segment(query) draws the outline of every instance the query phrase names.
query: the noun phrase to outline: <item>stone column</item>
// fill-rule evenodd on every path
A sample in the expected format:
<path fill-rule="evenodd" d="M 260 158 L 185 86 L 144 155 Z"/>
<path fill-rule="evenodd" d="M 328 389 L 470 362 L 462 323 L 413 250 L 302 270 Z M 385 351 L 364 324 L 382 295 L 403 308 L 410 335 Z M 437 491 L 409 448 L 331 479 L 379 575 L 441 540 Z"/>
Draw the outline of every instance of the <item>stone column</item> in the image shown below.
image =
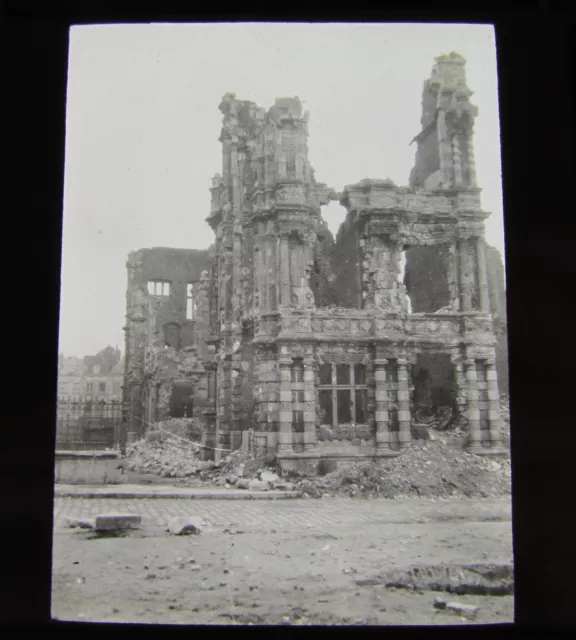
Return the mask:
<path fill-rule="evenodd" d="M 454 355 L 450 357 L 454 367 L 455 379 L 457 390 L 457 397 L 456 402 L 459 415 L 464 416 L 466 415 L 467 400 L 468 395 L 467 392 L 467 379 L 464 370 L 464 366 L 459 355 Z"/>
<path fill-rule="evenodd" d="M 306 358 L 303 363 L 304 369 L 303 373 L 304 387 L 304 401 L 305 407 L 304 416 L 304 432 L 303 437 L 304 451 L 310 451 L 316 449 L 316 421 L 315 398 L 315 362 L 313 358 Z"/>
<path fill-rule="evenodd" d="M 202 460 L 214 460 L 214 456 L 216 444 L 217 400 L 216 380 L 217 372 L 217 367 L 216 363 L 209 362 L 204 364 L 207 372 L 207 396 L 206 407 L 203 412 L 205 422 L 205 426 L 202 441 L 203 448 L 202 455 Z"/>
<path fill-rule="evenodd" d="M 467 415 L 469 430 L 469 447 L 471 451 L 478 450 L 481 446 L 480 413 L 478 403 L 479 398 L 476 362 L 475 358 L 468 358 L 465 362 L 465 366 L 467 386 L 467 392 L 468 406 Z"/>
<path fill-rule="evenodd" d="M 410 446 L 411 438 L 411 424 L 410 401 L 410 386 L 408 378 L 408 362 L 404 359 L 397 359 L 398 377 L 398 409 L 399 431 L 399 437 L 400 449 L 405 449 Z"/>
<path fill-rule="evenodd" d="M 469 277 L 468 273 L 469 269 L 469 240 L 461 239 L 459 243 L 460 286 L 461 304 L 461 311 L 469 311 L 471 308 L 471 294 Z"/>
<path fill-rule="evenodd" d="M 449 140 L 446 122 L 446 113 L 443 109 L 439 109 L 438 113 L 437 122 L 438 141 L 440 160 L 440 166 L 442 185 L 445 188 L 451 188 L 453 184 L 452 175 L 453 168 L 452 159 L 452 147 Z"/>
<path fill-rule="evenodd" d="M 280 304 L 287 307 L 290 307 L 291 286 L 290 279 L 290 253 L 287 235 L 280 235 L 278 240 L 279 244 L 279 270 L 280 274 L 279 278 L 280 282 Z"/>
<path fill-rule="evenodd" d="M 292 358 L 285 357 L 281 357 L 279 361 L 280 383 L 280 407 L 279 418 L 278 453 L 293 451 L 293 416 L 292 401 L 291 378 Z"/>
<path fill-rule="evenodd" d="M 390 451 L 389 416 L 388 411 L 388 395 L 386 379 L 386 367 L 388 360 L 380 358 L 374 361 L 375 394 L 376 408 L 375 412 L 376 432 L 376 448 L 377 452 L 386 452 Z"/>
<path fill-rule="evenodd" d="M 454 134 L 452 141 L 453 162 L 454 180 L 454 186 L 458 187 L 462 186 L 463 182 L 462 162 L 462 158 L 459 139 L 458 134 Z"/>
<path fill-rule="evenodd" d="M 480 309 L 481 312 L 488 313 L 490 312 L 490 304 L 486 262 L 485 247 L 485 241 L 481 238 L 477 238 L 477 260 L 478 282 Z"/>
<path fill-rule="evenodd" d="M 469 187 L 475 187 L 477 183 L 476 169 L 475 162 L 474 150 L 473 141 L 473 130 L 474 129 L 470 128 L 466 135 L 466 145 L 468 165 L 469 181 Z"/>
<path fill-rule="evenodd" d="M 490 358 L 486 360 L 486 369 L 487 389 L 489 412 L 489 424 L 491 444 L 492 448 L 497 449 L 502 448 L 501 422 L 500 401 L 500 395 L 498 385 L 497 371 L 494 358 Z"/>

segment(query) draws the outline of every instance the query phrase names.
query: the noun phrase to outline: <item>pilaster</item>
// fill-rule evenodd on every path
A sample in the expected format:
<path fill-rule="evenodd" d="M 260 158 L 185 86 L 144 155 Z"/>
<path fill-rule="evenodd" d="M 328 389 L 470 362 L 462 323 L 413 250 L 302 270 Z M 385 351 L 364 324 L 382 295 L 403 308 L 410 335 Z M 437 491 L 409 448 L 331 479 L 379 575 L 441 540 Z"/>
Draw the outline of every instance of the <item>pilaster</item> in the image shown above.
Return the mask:
<path fill-rule="evenodd" d="M 487 274 L 486 257 L 485 250 L 486 248 L 484 239 L 480 237 L 476 239 L 477 245 L 477 259 L 478 283 L 480 307 L 480 311 L 484 313 L 490 313 L 490 308 L 489 289 L 488 285 Z"/>
<path fill-rule="evenodd" d="M 491 445 L 493 449 L 502 447 L 501 420 L 500 399 L 500 395 L 498 386 L 497 371 L 494 358 L 490 358 L 485 361 L 488 392 L 489 422 Z"/>
<path fill-rule="evenodd" d="M 388 396 L 386 374 L 386 366 L 389 360 L 382 358 L 378 358 L 374 362 L 375 398 L 376 408 L 375 412 L 376 432 L 376 448 L 378 452 L 390 452 L 389 418 L 388 409 Z"/>
<path fill-rule="evenodd" d="M 408 360 L 401 358 L 397 360 L 398 374 L 398 411 L 399 433 L 399 442 L 401 450 L 409 447 L 412 438 L 411 433 L 410 391 L 408 371 Z"/>
<path fill-rule="evenodd" d="M 303 439 L 305 452 L 316 450 L 316 414 L 315 391 L 315 370 L 316 364 L 313 357 L 306 357 L 303 362 L 304 400 L 305 409 L 304 412 L 304 430 Z"/>
<path fill-rule="evenodd" d="M 469 431 L 469 447 L 471 451 L 477 450 L 481 448 L 481 437 L 480 414 L 478 403 L 478 384 L 476 365 L 476 360 L 473 358 L 467 358 L 465 362 L 465 372 L 467 384 L 468 407 L 467 412 L 467 416 Z"/>
<path fill-rule="evenodd" d="M 280 405 L 279 418 L 278 449 L 279 453 L 293 451 L 293 433 L 292 431 L 293 417 L 291 379 L 291 370 L 293 362 L 292 358 L 286 357 L 281 357 L 278 362 L 280 379 Z"/>

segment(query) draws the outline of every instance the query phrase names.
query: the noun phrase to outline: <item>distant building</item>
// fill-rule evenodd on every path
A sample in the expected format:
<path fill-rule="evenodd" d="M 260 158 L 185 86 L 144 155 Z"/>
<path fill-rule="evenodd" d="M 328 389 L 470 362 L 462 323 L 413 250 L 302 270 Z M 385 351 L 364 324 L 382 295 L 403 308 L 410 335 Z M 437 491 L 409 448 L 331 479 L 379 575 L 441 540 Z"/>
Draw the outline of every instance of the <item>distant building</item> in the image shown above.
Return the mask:
<path fill-rule="evenodd" d="M 82 359 L 74 357 L 64 358 L 62 355 L 59 359 L 58 398 L 87 398 L 95 400 L 103 399 L 120 401 L 122 396 L 122 381 L 124 366 L 124 361 L 117 349 L 114 357 L 115 363 L 107 365 L 100 361 L 99 355 L 93 356 L 87 356 Z"/>

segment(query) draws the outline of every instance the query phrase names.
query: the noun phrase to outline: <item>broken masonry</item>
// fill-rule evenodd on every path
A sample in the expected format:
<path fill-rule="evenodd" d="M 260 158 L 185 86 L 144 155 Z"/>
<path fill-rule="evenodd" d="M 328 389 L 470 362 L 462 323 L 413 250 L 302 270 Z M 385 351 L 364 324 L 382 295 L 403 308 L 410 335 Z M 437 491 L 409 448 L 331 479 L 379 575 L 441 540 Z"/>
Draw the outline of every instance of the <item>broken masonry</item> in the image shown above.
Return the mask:
<path fill-rule="evenodd" d="M 338 192 L 317 181 L 307 156 L 308 116 L 297 97 L 277 99 L 269 111 L 227 93 L 221 101 L 223 173 L 212 178 L 209 222 L 216 239 L 209 251 L 155 248 L 130 253 L 128 264 L 124 414 L 130 441 L 143 436 L 148 425 L 171 416 L 190 418 L 202 426 L 204 458 L 217 459 L 232 449 L 249 448 L 259 454 L 275 454 L 283 472 L 316 473 L 319 464 L 399 455 L 418 434 L 422 416 L 439 414 L 446 424 L 453 419 L 466 428 L 469 449 L 479 454 L 502 454 L 499 396 L 507 381 L 505 300 L 502 262 L 498 251 L 486 245 L 484 222 L 489 215 L 481 209 L 473 149 L 473 126 L 477 114 L 465 77 L 465 59 L 455 53 L 438 57 L 423 90 L 421 132 L 414 138 L 416 157 L 407 188 L 386 179 L 365 179 Z M 322 218 L 321 206 L 337 199 L 348 211 L 335 239 Z"/>

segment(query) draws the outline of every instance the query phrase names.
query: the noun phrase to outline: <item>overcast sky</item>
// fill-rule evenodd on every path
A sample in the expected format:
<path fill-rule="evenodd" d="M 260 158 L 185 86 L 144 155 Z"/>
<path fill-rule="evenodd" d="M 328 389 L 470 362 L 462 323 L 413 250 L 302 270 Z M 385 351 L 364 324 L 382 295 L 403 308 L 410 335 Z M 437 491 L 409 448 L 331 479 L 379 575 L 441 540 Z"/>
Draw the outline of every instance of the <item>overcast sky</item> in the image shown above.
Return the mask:
<path fill-rule="evenodd" d="M 217 105 L 227 91 L 267 108 L 280 96 L 299 96 L 310 113 L 308 152 L 318 180 L 338 190 L 365 177 L 390 179 L 405 185 L 414 162 L 415 145 L 408 144 L 420 129 L 422 85 L 430 73 L 436 56 L 456 50 L 466 58 L 468 83 L 479 111 L 475 132 L 475 150 L 479 185 L 483 188 L 483 208 L 493 214 L 487 222 L 487 240 L 504 253 L 496 60 L 493 27 L 480 25 L 345 25 L 256 24 L 178 25 L 79 26 L 71 29 L 68 86 L 60 343 L 60 351 L 68 355 L 89 355 L 109 344 L 123 349 L 127 254 L 132 250 L 153 246 L 206 249 L 213 241 L 213 233 L 204 221 L 209 212 L 211 176 L 222 171 L 220 133 L 222 116 Z M 345 213 L 336 202 L 323 210 L 328 223 L 335 233 Z"/>

